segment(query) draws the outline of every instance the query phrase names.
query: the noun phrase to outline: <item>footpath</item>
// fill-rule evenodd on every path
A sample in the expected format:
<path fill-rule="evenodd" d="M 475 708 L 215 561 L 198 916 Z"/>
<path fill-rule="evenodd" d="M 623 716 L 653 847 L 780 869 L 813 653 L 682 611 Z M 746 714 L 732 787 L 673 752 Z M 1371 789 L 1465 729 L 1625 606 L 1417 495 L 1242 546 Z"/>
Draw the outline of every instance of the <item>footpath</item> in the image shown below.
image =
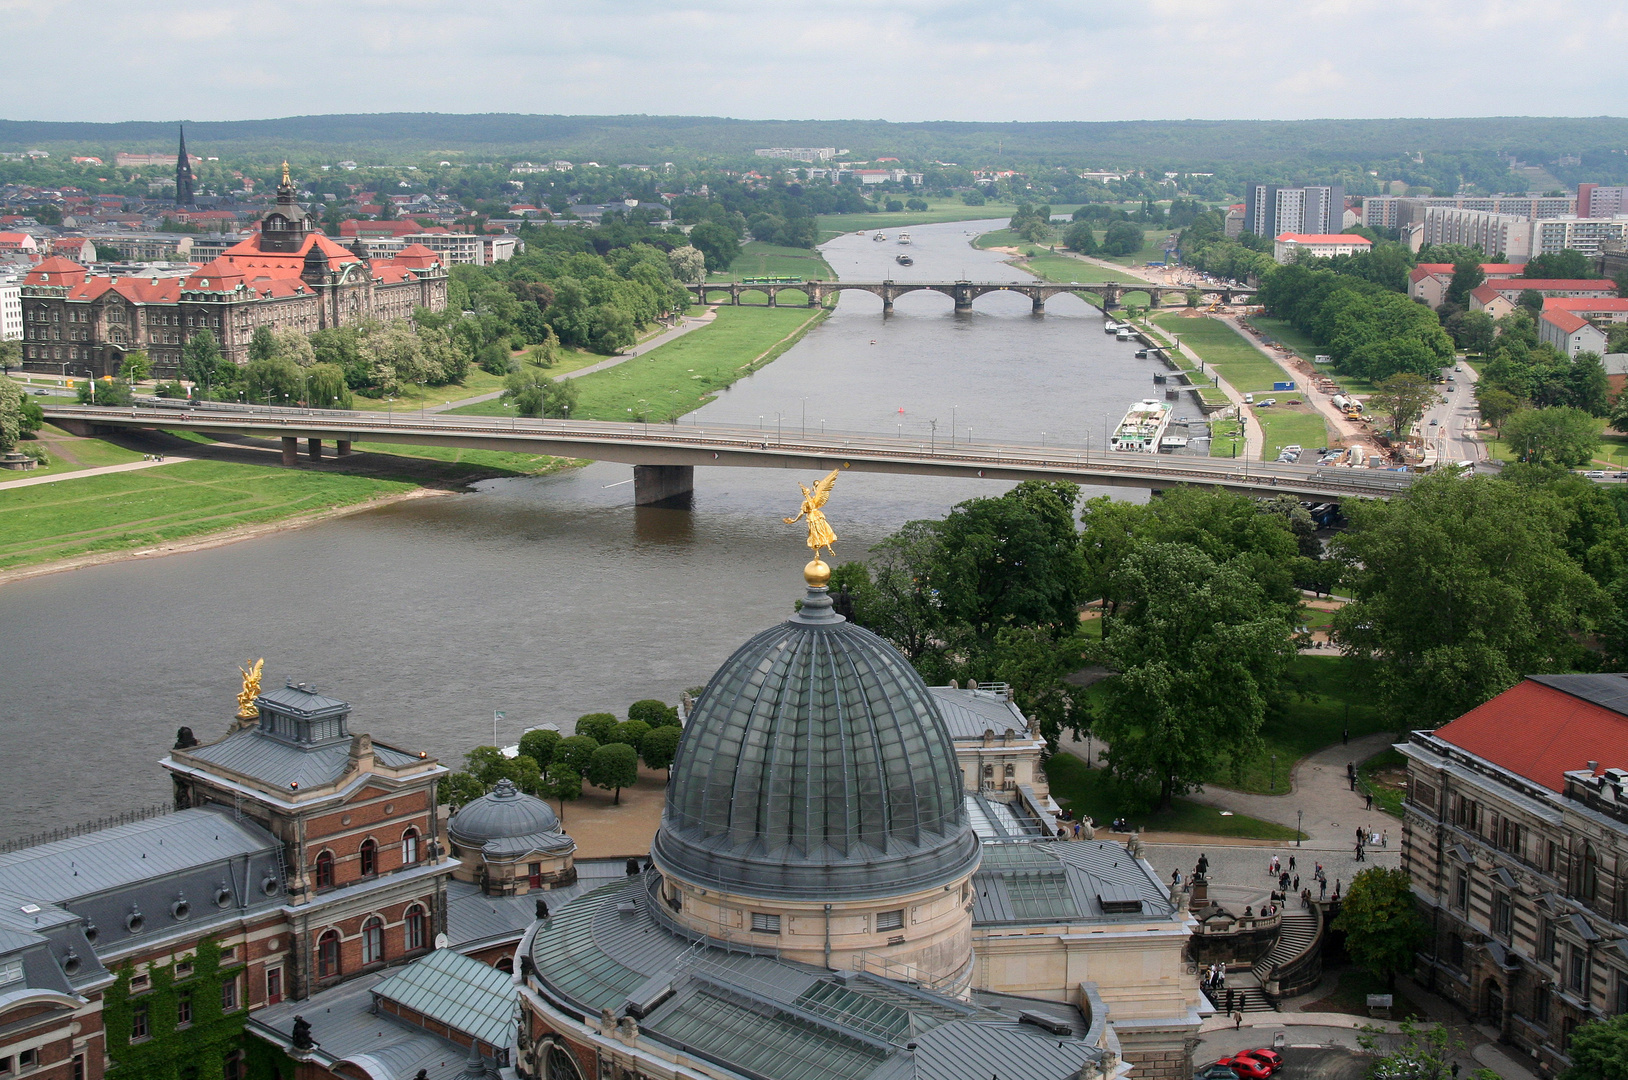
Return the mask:
<path fill-rule="evenodd" d="M 167 454 L 162 460 L 154 459 L 52 474 L 0 482 L 0 490 L 14 489 L 52 483 L 63 480 L 134 471 L 192 460 L 192 458 Z"/>

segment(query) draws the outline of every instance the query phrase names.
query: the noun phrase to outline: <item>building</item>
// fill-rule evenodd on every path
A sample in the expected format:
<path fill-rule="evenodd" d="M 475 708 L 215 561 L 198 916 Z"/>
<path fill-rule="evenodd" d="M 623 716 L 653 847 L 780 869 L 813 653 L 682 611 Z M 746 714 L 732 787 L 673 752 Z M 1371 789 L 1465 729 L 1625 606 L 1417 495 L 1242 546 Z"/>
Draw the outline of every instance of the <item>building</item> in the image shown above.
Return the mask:
<path fill-rule="evenodd" d="M 1246 187 L 1244 230 L 1265 237 L 1276 237 L 1286 233 L 1318 235 L 1336 235 L 1343 231 L 1344 190 L 1342 185 L 1287 187 L 1265 184 L 1254 184 Z"/>
<path fill-rule="evenodd" d="M 1287 264 L 1293 262 L 1301 251 L 1305 251 L 1316 257 L 1329 257 L 1365 253 L 1372 249 L 1372 242 L 1365 237 L 1355 234 L 1310 234 L 1282 233 L 1275 238 L 1274 257 L 1279 264 Z"/>
<path fill-rule="evenodd" d="M 481 237 L 483 249 L 483 264 L 490 265 L 512 259 L 523 247 L 517 236 L 511 234 L 497 235 L 489 234 Z"/>
<path fill-rule="evenodd" d="M 304 331 L 409 317 L 416 306 L 438 311 L 445 308 L 447 275 L 442 258 L 420 245 L 407 245 L 394 258 L 366 261 L 322 234 L 296 197 L 286 169 L 274 205 L 261 218 L 259 231 L 183 277 L 93 275 L 83 266 L 61 258 L 49 258 L 35 267 L 23 281 L 24 366 L 30 370 L 97 376 L 117 374 L 128 350 L 146 350 L 160 379 L 180 376 L 182 347 L 193 334 L 206 329 L 214 335 L 225 358 L 245 364 L 249 341 L 257 326 L 290 327 Z M 186 234 L 156 234 L 188 240 Z"/>
<path fill-rule="evenodd" d="M 1408 758 L 1408 792 L 1404 810 L 1402 862 L 1433 933 L 1418 957 L 1417 977 L 1551 1072 L 1565 1068 L 1567 1043 L 1578 1024 L 1628 1011 L 1628 830 L 1628 676 L 1621 674 L 1534 676 L 1438 730 L 1414 732 L 1398 749 Z"/>
<path fill-rule="evenodd" d="M 1235 239 L 1244 232 L 1245 214 L 1245 204 L 1232 204 L 1225 213 L 1223 231 L 1226 239 Z"/>
<path fill-rule="evenodd" d="M 137 262 L 168 262 L 185 263 L 191 261 L 194 238 L 192 234 L 160 232 L 118 232 L 114 233 L 101 233 L 89 238 L 96 244 L 117 249 L 125 260 Z"/>
<path fill-rule="evenodd" d="M 1607 334 L 1580 316 L 1564 310 L 1545 310 L 1540 313 L 1537 326 L 1540 342 L 1551 345 L 1567 357 L 1575 357 L 1579 352 L 1590 351 L 1602 355 L 1607 349 Z"/>
<path fill-rule="evenodd" d="M 18 254 L 26 256 L 36 256 L 39 252 L 39 243 L 31 234 L 24 232 L 0 232 L 0 254 Z"/>
<path fill-rule="evenodd" d="M 1617 290 L 1614 282 L 1608 279 L 1544 279 L 1517 277 L 1491 279 L 1471 291 L 1469 306 L 1471 310 L 1485 311 L 1496 320 L 1511 312 L 1525 292 L 1535 292 L 1546 299 L 1553 298 L 1582 299 L 1586 301 L 1613 299 L 1617 298 Z"/>
<path fill-rule="evenodd" d="M 51 244 L 51 254 L 85 264 L 97 261 L 96 243 L 88 237 L 78 236 L 55 238 Z"/>
<path fill-rule="evenodd" d="M 811 147 L 779 147 L 755 149 L 754 154 L 758 157 L 797 160 L 812 163 L 827 161 L 837 156 L 839 152 L 836 148 L 830 147 L 815 148 Z"/>
<path fill-rule="evenodd" d="M 929 688 L 953 741 L 965 790 L 1011 798 L 1049 802 L 1047 781 L 1040 764 L 1046 747 L 1036 724 L 1026 719 L 1013 701 L 1010 688 L 1003 684 L 978 684 L 971 681 L 965 689 L 954 685 Z M 1047 821 L 1054 810 L 1032 815 Z"/>
<path fill-rule="evenodd" d="M 1628 212 L 1628 186 L 1606 186 L 1590 183 L 1579 184 L 1574 213 L 1581 218 L 1599 217 L 1607 218 Z"/>
<path fill-rule="evenodd" d="M 1628 235 L 1628 217 L 1612 218 L 1561 217 L 1532 222 L 1531 255 L 1558 253 L 1564 250 L 1577 250 L 1589 256 L 1599 256 L 1606 244 L 1621 243 Z"/>
<path fill-rule="evenodd" d="M 485 265 L 485 245 L 481 236 L 475 234 L 440 231 L 428 232 L 417 231 L 399 236 L 407 245 L 417 244 L 435 253 L 443 266 L 458 265 Z"/>
<path fill-rule="evenodd" d="M 0 276 L 0 341 L 20 340 L 24 337 L 20 278 L 16 276 Z"/>
<path fill-rule="evenodd" d="M 175 202 L 178 207 L 194 205 L 194 178 L 190 159 L 187 153 L 184 135 L 184 125 L 179 130 L 179 145 L 176 163 L 176 191 Z"/>
<path fill-rule="evenodd" d="M 1467 208 L 1445 207 L 1424 207 L 1421 217 L 1404 222 L 1421 226 L 1411 235 L 1419 245 L 1440 244 L 1455 244 L 1478 249 L 1488 258 L 1499 258 L 1512 263 L 1524 264 L 1534 252 L 1532 246 L 1532 219 L 1524 216 Z"/>
<path fill-rule="evenodd" d="M 115 156 L 115 168 L 147 168 L 156 167 L 169 168 L 178 166 L 178 159 L 175 155 L 140 153 L 117 152 Z M 193 154 L 189 159 L 189 165 L 202 165 L 203 159 Z"/>
<path fill-rule="evenodd" d="M 1422 300 L 1434 309 L 1444 301 L 1455 270 L 1452 263 L 1419 263 L 1409 274 L 1408 294 L 1412 298 Z M 1481 263 L 1480 268 L 1487 281 L 1520 277 L 1524 270 L 1524 264 L 1504 263 Z"/>

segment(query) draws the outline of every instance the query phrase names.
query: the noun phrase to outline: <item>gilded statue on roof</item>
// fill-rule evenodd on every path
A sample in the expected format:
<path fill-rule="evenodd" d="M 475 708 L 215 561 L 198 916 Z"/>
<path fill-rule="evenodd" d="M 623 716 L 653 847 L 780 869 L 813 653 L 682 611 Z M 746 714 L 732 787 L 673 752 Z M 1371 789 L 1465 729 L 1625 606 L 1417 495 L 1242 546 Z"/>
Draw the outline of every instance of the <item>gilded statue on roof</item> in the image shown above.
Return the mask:
<path fill-rule="evenodd" d="M 262 678 L 264 659 L 255 660 L 248 668 L 239 668 L 243 678 L 242 688 L 237 696 L 238 705 L 237 718 L 243 720 L 250 720 L 258 717 L 258 710 L 254 703 L 255 698 L 259 695 Z"/>

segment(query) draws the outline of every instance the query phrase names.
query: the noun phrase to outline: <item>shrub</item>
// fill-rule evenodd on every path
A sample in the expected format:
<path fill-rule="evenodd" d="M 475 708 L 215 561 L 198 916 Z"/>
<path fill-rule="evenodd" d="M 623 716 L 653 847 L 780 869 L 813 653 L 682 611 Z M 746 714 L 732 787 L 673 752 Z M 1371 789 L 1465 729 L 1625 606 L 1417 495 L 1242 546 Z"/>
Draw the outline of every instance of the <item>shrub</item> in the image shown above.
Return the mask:
<path fill-rule="evenodd" d="M 682 734 L 681 729 L 675 726 L 663 726 L 651 729 L 643 738 L 640 745 L 640 753 L 645 765 L 653 769 L 669 769 L 673 761 Z"/>
<path fill-rule="evenodd" d="M 553 760 L 558 746 L 562 739 L 561 732 L 548 729 L 535 729 L 523 733 L 519 743 L 519 751 L 522 756 L 528 757 L 535 761 L 539 767 L 545 770 Z"/>

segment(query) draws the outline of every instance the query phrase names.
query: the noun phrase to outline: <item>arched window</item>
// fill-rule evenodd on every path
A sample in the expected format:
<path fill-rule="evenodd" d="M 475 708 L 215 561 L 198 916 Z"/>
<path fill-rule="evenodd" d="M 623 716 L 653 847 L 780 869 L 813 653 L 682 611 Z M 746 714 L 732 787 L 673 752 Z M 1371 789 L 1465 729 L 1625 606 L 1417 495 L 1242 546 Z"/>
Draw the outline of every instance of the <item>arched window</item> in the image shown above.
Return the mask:
<path fill-rule="evenodd" d="M 545 1058 L 545 1080 L 582 1080 L 582 1073 L 568 1051 L 558 1043 L 549 1043 Z"/>
<path fill-rule="evenodd" d="M 334 884 L 334 857 L 331 851 L 324 850 L 318 854 L 315 866 L 315 875 L 316 883 L 315 887 L 319 890 L 332 888 Z"/>
<path fill-rule="evenodd" d="M 512 974 L 513 972 L 513 964 L 512 957 L 503 957 L 496 962 L 495 968 L 500 971 L 506 972 Z"/>
<path fill-rule="evenodd" d="M 378 873 L 378 844 L 373 838 L 367 838 L 360 847 L 360 873 L 364 876 L 370 876 Z"/>
<path fill-rule="evenodd" d="M 410 828 L 404 832 L 402 840 L 402 859 L 403 865 L 410 865 L 416 863 L 419 859 L 419 841 L 420 835 L 416 829 Z"/>
<path fill-rule="evenodd" d="M 1594 901 L 1597 894 L 1598 876 L 1598 860 L 1596 852 L 1591 843 L 1585 842 L 1580 880 L 1580 897 L 1584 900 L 1590 902 Z"/>
<path fill-rule="evenodd" d="M 340 933 L 336 930 L 331 929 L 324 932 L 319 939 L 317 953 L 318 978 L 330 978 L 340 974 Z"/>
<path fill-rule="evenodd" d="M 408 909 L 404 917 L 404 940 L 406 951 L 411 952 L 425 948 L 428 940 L 428 915 L 422 907 L 415 904 Z"/>
<path fill-rule="evenodd" d="M 381 962 L 384 958 L 384 923 L 378 916 L 372 916 L 364 923 L 362 929 L 362 961 L 365 966 Z"/>

